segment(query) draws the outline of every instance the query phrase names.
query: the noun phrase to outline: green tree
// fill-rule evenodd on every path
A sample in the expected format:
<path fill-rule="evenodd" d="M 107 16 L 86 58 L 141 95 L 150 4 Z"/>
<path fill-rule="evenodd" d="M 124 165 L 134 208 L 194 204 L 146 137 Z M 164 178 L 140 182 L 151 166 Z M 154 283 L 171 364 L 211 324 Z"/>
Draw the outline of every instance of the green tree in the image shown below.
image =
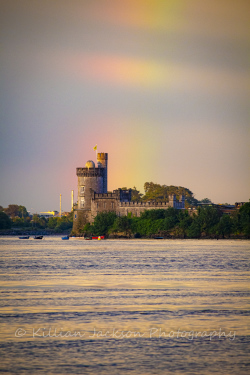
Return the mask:
<path fill-rule="evenodd" d="M 201 231 L 202 232 L 206 235 L 210 234 L 213 227 L 214 228 L 219 223 L 220 217 L 221 215 L 218 209 L 214 207 L 209 206 L 207 207 L 199 207 L 198 212 L 198 220 L 200 225 Z"/>
<path fill-rule="evenodd" d="M 146 182 L 144 185 L 145 195 L 141 198 L 144 200 L 153 200 L 157 202 L 163 202 L 169 201 L 169 195 L 175 194 L 178 200 L 182 196 L 180 195 L 185 195 L 186 199 L 189 198 L 190 200 L 194 200 L 193 195 L 193 193 L 188 189 L 184 187 L 169 185 L 171 186 L 156 184 L 152 182 Z"/>
<path fill-rule="evenodd" d="M 122 216 L 120 217 L 116 217 L 116 218 L 112 227 L 112 231 L 115 232 L 125 232 L 126 236 L 131 230 L 130 225 L 131 223 L 131 219 L 126 216 Z"/>
<path fill-rule="evenodd" d="M 241 207 L 239 211 L 240 217 L 240 222 L 242 230 L 242 231 L 249 239 L 250 235 L 250 202 L 247 202 Z"/>
<path fill-rule="evenodd" d="M 24 218 L 29 217 L 29 215 L 25 206 L 19 205 L 18 208 L 18 215 L 20 218 Z"/>
<path fill-rule="evenodd" d="M 4 212 L 9 216 L 12 218 L 17 217 L 17 216 L 21 218 L 25 218 L 29 216 L 28 212 L 27 211 L 26 207 L 25 207 L 21 205 L 11 204 L 6 208 L 5 207 Z"/>
<path fill-rule="evenodd" d="M 99 235 L 105 235 L 107 234 L 109 229 L 112 227 L 117 216 L 116 215 L 114 212 L 102 212 L 98 214 L 97 215 L 94 220 L 93 226 L 93 230 L 94 234 Z"/>
<path fill-rule="evenodd" d="M 134 186 L 131 192 L 131 200 L 134 201 L 141 201 L 142 199 L 143 194 L 141 194 L 139 190 L 137 190 L 135 186 Z"/>
<path fill-rule="evenodd" d="M 55 229 L 55 231 L 60 233 L 61 232 L 72 229 L 73 222 L 70 220 L 68 216 L 62 216 L 61 218 L 59 217 L 55 218 L 57 219 L 57 223 Z"/>
<path fill-rule="evenodd" d="M 184 211 L 181 210 L 178 215 L 179 223 L 180 233 L 181 231 L 184 237 L 187 235 L 188 228 L 191 226 L 193 220 L 192 219 L 186 210 Z"/>
<path fill-rule="evenodd" d="M 55 217 L 50 217 L 48 220 L 48 221 L 47 225 L 49 229 L 55 229 L 55 228 L 57 225 L 57 218 Z"/>
<path fill-rule="evenodd" d="M 5 212 L 1 211 L 0 212 L 0 229 L 10 229 L 11 227 L 11 220 L 7 214 Z"/>
<path fill-rule="evenodd" d="M 11 204 L 9 205 L 8 206 L 8 207 L 4 209 L 4 211 L 9 217 L 13 218 L 17 216 L 19 216 L 19 206 L 15 204 Z"/>
<path fill-rule="evenodd" d="M 211 200 L 208 198 L 204 198 L 199 202 L 201 203 L 208 204 L 212 204 Z"/>
<path fill-rule="evenodd" d="M 223 236 L 224 239 L 224 236 L 230 236 L 230 235 L 232 231 L 233 222 L 229 215 L 224 214 L 220 219 L 220 220 L 217 226 L 217 230 L 218 234 Z"/>
<path fill-rule="evenodd" d="M 190 226 L 188 227 L 187 232 L 187 236 L 190 238 L 199 238 L 201 235 L 201 227 L 198 216 L 194 217 L 192 222 Z"/>

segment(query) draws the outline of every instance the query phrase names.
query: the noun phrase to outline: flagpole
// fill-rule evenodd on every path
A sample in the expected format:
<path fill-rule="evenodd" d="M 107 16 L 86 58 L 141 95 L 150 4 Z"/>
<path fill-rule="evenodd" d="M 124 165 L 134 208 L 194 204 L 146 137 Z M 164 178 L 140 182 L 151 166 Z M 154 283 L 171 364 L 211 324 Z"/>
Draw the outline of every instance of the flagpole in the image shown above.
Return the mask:
<path fill-rule="evenodd" d="M 96 151 L 96 165 L 97 163 L 97 143 L 96 146 L 95 145 L 93 149 Z"/>

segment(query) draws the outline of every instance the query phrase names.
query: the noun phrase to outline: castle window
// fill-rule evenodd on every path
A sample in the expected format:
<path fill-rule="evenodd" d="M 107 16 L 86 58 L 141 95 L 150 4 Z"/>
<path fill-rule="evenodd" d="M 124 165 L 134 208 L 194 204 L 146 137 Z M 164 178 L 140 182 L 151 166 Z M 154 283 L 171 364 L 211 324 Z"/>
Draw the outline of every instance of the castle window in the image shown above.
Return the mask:
<path fill-rule="evenodd" d="M 97 210 L 99 205 L 97 202 L 96 205 Z"/>
<path fill-rule="evenodd" d="M 80 186 L 80 194 L 83 194 L 85 190 L 85 186 Z"/>
<path fill-rule="evenodd" d="M 85 203 L 85 202 L 84 198 L 81 198 L 80 203 L 80 207 L 83 208 Z"/>
<path fill-rule="evenodd" d="M 112 210 L 114 207 L 114 203 L 112 201 L 111 206 Z"/>
<path fill-rule="evenodd" d="M 106 203 L 104 203 L 103 207 L 104 205 L 104 209 L 106 209 Z"/>

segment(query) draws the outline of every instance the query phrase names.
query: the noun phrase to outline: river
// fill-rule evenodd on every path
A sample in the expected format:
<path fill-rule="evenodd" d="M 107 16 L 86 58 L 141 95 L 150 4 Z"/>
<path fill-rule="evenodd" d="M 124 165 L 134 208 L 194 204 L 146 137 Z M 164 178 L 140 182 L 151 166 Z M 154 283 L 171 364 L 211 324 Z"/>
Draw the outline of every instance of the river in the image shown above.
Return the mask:
<path fill-rule="evenodd" d="M 124 240 L 85 241 L 80 239 L 63 240 L 59 237 L 46 237 L 42 240 L 21 240 L 16 237 L 0 237 L 0 278 L 1 282 L 0 317 L 0 372 L 12 374 L 85 374 L 115 375 L 176 374 L 238 374 L 249 374 L 250 331 L 249 320 L 249 264 L 250 242 L 246 240 Z"/>

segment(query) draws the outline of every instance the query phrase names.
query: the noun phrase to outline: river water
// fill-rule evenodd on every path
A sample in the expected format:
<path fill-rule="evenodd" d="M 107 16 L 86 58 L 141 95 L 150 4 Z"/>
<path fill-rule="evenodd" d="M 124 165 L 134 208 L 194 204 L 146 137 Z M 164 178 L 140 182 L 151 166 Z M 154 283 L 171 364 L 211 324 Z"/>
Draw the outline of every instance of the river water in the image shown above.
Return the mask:
<path fill-rule="evenodd" d="M 238 374 L 249 374 L 250 331 L 249 322 L 249 241 L 229 240 L 122 240 L 86 241 L 79 239 L 64 241 L 56 237 L 46 237 L 42 240 L 22 240 L 12 237 L 1 237 L 0 242 L 0 279 L 1 283 L 0 318 L 0 372 L 12 374 L 134 374 Z"/>

